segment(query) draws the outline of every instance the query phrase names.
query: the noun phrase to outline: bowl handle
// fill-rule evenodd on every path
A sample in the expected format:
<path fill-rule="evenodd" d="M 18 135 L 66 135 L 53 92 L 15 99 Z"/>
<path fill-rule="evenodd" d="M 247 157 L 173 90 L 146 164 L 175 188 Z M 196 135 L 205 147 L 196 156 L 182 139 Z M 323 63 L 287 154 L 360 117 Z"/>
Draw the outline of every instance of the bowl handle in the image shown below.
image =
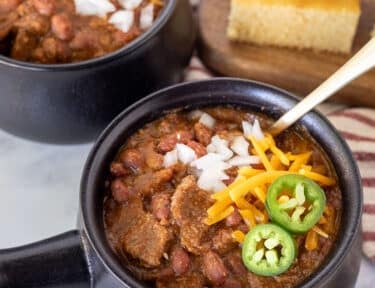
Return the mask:
<path fill-rule="evenodd" d="M 90 287 L 90 274 L 82 241 L 80 231 L 72 231 L 32 244 L 13 249 L 0 250 L 0 288 L 14 288 L 28 287 L 53 288 L 86 288 Z"/>

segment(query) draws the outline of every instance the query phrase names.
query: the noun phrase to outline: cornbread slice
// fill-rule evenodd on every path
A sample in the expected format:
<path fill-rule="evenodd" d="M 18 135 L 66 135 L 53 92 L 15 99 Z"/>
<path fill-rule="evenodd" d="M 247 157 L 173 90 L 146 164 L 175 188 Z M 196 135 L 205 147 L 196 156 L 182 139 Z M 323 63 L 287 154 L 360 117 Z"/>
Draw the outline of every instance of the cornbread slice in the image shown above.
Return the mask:
<path fill-rule="evenodd" d="M 233 40 L 263 44 L 302 48 L 308 48 L 338 52 L 349 53 L 351 49 L 353 40 L 356 32 L 360 13 L 360 0 L 231 0 L 231 10 L 229 18 L 229 24 L 227 32 L 228 37 Z"/>

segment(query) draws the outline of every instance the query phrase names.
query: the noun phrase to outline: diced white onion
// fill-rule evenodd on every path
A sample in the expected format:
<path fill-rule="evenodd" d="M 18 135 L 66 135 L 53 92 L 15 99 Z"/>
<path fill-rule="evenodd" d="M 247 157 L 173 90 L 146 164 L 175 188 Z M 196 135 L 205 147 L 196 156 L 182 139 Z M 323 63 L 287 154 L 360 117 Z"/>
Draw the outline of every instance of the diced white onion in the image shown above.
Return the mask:
<path fill-rule="evenodd" d="M 254 164 L 259 164 L 260 162 L 260 158 L 257 156 L 251 156 L 247 155 L 249 156 L 236 156 L 232 158 L 228 161 L 228 164 L 232 166 L 248 166 Z"/>
<path fill-rule="evenodd" d="M 204 112 L 200 110 L 194 110 L 190 112 L 189 111 L 188 117 L 189 119 L 194 120 L 195 120 L 201 117 Z"/>
<path fill-rule="evenodd" d="M 207 152 L 210 153 L 215 153 L 216 151 L 216 146 L 212 144 L 209 144 L 206 148 Z"/>
<path fill-rule="evenodd" d="M 211 143 L 212 145 L 209 150 L 218 154 L 221 156 L 222 160 L 226 160 L 230 159 L 233 155 L 233 151 L 228 148 L 228 141 L 220 138 L 218 135 L 216 135 L 211 138 Z"/>
<path fill-rule="evenodd" d="M 211 189 L 215 192 L 219 192 L 226 188 L 227 186 L 221 181 L 216 181 L 218 182 L 214 182 L 212 186 L 213 186 L 213 189 Z"/>
<path fill-rule="evenodd" d="M 217 153 L 221 156 L 223 160 L 227 160 L 231 158 L 233 155 L 234 154 L 232 150 L 231 151 L 228 147 L 221 145 L 223 146 L 218 146 L 217 149 Z"/>
<path fill-rule="evenodd" d="M 213 129 L 215 125 L 216 120 L 213 117 L 206 113 L 203 113 L 200 118 L 199 121 L 202 124 L 211 129 Z"/>
<path fill-rule="evenodd" d="M 250 136 L 252 133 L 253 128 L 251 124 L 250 123 L 246 121 L 242 121 L 242 124 L 243 132 L 245 136 L 246 137 Z"/>
<path fill-rule="evenodd" d="M 197 157 L 194 150 L 188 146 L 183 144 L 178 143 L 177 145 L 176 143 L 176 147 L 178 155 L 178 159 L 184 164 L 188 164 L 192 162 L 197 159 Z"/>
<path fill-rule="evenodd" d="M 129 31 L 132 26 L 134 22 L 134 12 L 132 11 L 125 10 L 121 10 L 116 12 L 110 17 L 109 22 L 125 33 Z"/>
<path fill-rule="evenodd" d="M 166 153 L 164 156 L 164 164 L 163 162 L 164 167 L 167 167 L 175 165 L 178 161 L 178 156 L 177 149 L 175 149 L 171 151 Z"/>
<path fill-rule="evenodd" d="M 118 0 L 119 4 L 124 8 L 130 10 L 132 10 L 138 7 L 142 2 L 142 0 Z"/>
<path fill-rule="evenodd" d="M 140 19 L 140 28 L 144 30 L 149 28 L 152 26 L 154 18 L 154 6 L 153 4 L 149 4 L 141 10 Z"/>
<path fill-rule="evenodd" d="M 116 7 L 108 0 L 74 0 L 77 13 L 83 15 L 92 15 L 96 16 L 103 17 L 107 14 L 116 10 Z"/>
<path fill-rule="evenodd" d="M 212 153 L 208 153 L 191 163 L 191 165 L 197 168 L 197 169 L 204 170 L 212 169 L 213 167 L 218 170 L 225 170 L 230 168 L 231 166 L 222 160 L 222 158 L 220 155 Z"/>
<path fill-rule="evenodd" d="M 224 172 L 220 173 L 225 175 L 227 177 L 218 177 L 217 171 L 214 169 L 210 169 L 208 170 L 204 170 L 200 176 L 197 183 L 200 188 L 205 190 L 212 191 L 216 192 L 221 190 L 226 187 L 224 183 L 220 180 L 224 180 L 229 178 Z M 221 178 L 226 178 L 224 179 L 219 179 Z"/>
<path fill-rule="evenodd" d="M 264 137 L 264 135 L 261 129 L 259 121 L 256 118 L 253 124 L 252 133 L 257 140 L 262 140 Z"/>
<path fill-rule="evenodd" d="M 242 136 L 238 136 L 234 138 L 230 148 L 237 154 L 241 156 L 245 156 L 249 155 L 248 149 L 249 145 L 248 141 Z"/>

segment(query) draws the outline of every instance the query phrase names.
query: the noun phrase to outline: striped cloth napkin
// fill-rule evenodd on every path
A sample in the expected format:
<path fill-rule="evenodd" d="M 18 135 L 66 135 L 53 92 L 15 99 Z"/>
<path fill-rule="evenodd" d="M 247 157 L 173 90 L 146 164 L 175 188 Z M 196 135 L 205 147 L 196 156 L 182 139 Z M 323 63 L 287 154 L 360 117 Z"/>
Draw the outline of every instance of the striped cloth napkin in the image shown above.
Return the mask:
<path fill-rule="evenodd" d="M 362 220 L 363 232 L 363 251 L 366 256 L 373 261 L 375 261 L 375 110 L 364 108 L 350 108 L 345 106 L 334 104 L 323 104 L 317 108 L 324 114 L 325 114 L 347 142 L 351 149 L 359 167 L 362 179 L 364 198 L 364 211 Z M 185 77 L 185 81 L 190 81 L 208 79 L 216 76 L 205 67 L 196 55 L 191 60 L 190 64 L 186 71 Z M 192 5 L 195 7 L 198 5 L 200 0 L 190 0 Z"/>

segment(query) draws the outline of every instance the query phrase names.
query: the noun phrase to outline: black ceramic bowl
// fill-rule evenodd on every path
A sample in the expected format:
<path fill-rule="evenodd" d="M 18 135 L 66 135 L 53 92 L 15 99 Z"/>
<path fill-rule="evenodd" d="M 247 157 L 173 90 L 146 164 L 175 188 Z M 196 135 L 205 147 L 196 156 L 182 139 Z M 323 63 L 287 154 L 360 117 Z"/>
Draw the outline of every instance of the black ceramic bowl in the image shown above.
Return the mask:
<path fill-rule="evenodd" d="M 224 78 L 207 81 L 183 84 L 159 91 L 131 106 L 115 119 L 100 136 L 89 156 L 83 173 L 81 185 L 81 213 L 82 227 L 76 231 L 72 231 L 54 238 L 25 247 L 0 252 L 0 287 L 147 287 L 135 279 L 122 265 L 107 243 L 104 230 L 103 215 L 104 180 L 110 163 L 121 146 L 131 134 L 148 122 L 161 116 L 170 109 L 181 108 L 193 109 L 205 106 L 228 105 L 228 104 L 263 113 L 276 118 L 296 104 L 298 100 L 293 95 L 273 87 L 255 82 Z M 336 170 L 343 199 L 343 209 L 342 221 L 337 241 L 325 262 L 314 274 L 303 282 L 299 287 L 349 288 L 354 286 L 360 265 L 361 255 L 361 244 L 360 223 L 362 208 L 362 192 L 359 172 L 348 147 L 329 122 L 317 112 L 311 112 L 298 121 L 305 126 L 327 154 Z"/>
<path fill-rule="evenodd" d="M 130 104 L 153 91 L 180 81 L 183 75 L 183 68 L 187 65 L 192 53 L 196 35 L 191 8 L 188 0 L 165 0 L 166 4 L 153 26 L 145 33 L 123 48 L 105 56 L 87 61 L 69 64 L 47 65 L 20 62 L 0 55 L 0 128 L 16 135 L 39 141 L 59 143 L 71 143 L 86 142 L 94 139 L 105 126 L 119 113 Z"/>

